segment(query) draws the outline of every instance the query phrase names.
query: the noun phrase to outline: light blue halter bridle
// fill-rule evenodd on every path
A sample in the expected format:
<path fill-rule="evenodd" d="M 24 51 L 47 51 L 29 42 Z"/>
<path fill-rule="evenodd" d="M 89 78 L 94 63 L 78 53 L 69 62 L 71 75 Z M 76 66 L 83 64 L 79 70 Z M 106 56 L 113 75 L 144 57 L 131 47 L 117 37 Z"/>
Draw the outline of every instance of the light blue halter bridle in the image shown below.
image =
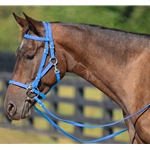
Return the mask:
<path fill-rule="evenodd" d="M 54 72 L 56 76 L 56 84 L 52 87 L 51 87 L 49 91 L 60 82 L 60 71 L 57 67 L 58 60 L 57 59 L 55 56 L 55 50 L 51 27 L 50 23 L 46 22 L 43 22 L 43 24 L 45 28 L 45 37 L 32 36 L 27 34 L 24 35 L 24 38 L 35 40 L 44 41 L 45 43 L 44 53 L 43 54 L 38 72 L 36 77 L 34 81 L 30 84 L 26 84 L 12 80 L 9 81 L 9 84 L 14 84 L 12 85 L 18 86 L 27 90 L 27 92 L 31 92 L 37 95 L 32 98 L 50 115 L 50 116 L 58 120 L 75 126 L 87 128 L 100 128 L 105 127 L 112 126 L 130 118 L 147 110 L 150 106 L 150 105 L 148 105 L 139 111 L 116 122 L 108 124 L 102 125 L 93 126 L 82 124 L 75 122 L 67 120 L 64 120 L 57 117 L 48 110 L 45 107 L 42 101 L 41 100 L 47 97 L 46 96 L 46 95 L 39 91 L 38 86 L 41 79 L 53 66 L 54 68 Z M 61 132 L 80 143 L 91 143 L 100 142 L 108 139 L 118 135 L 128 130 L 127 129 L 127 128 L 115 133 L 109 135 L 104 137 L 89 141 L 83 141 L 68 133 L 62 129 L 56 124 L 45 114 L 37 108 L 34 105 L 34 109 L 41 115 L 56 128 Z M 50 54 L 49 64 L 44 68 L 44 67 L 48 54 Z M 29 97 L 28 97 L 29 99 L 31 98 Z"/>
<path fill-rule="evenodd" d="M 25 89 L 27 89 L 27 91 L 31 91 L 33 93 L 37 94 L 37 96 L 33 98 L 35 99 L 38 98 L 39 95 L 42 99 L 46 97 L 46 95 L 39 91 L 38 87 L 39 83 L 39 82 L 44 75 L 53 67 L 54 67 L 54 72 L 56 76 L 57 83 L 61 82 L 60 81 L 60 72 L 58 68 L 57 70 L 57 65 L 58 61 L 56 57 L 55 58 L 54 47 L 54 41 L 53 41 L 50 23 L 43 22 L 44 28 L 45 26 L 46 33 L 45 37 L 32 36 L 27 34 L 24 35 L 24 39 L 25 38 L 33 40 L 45 41 L 45 46 L 43 55 L 41 61 L 37 75 L 35 79 L 32 83 L 28 85 L 23 83 L 12 80 L 9 81 L 9 84 L 13 84 L 21 87 Z M 49 64 L 43 69 L 44 66 L 47 58 L 48 54 L 50 54 Z"/>

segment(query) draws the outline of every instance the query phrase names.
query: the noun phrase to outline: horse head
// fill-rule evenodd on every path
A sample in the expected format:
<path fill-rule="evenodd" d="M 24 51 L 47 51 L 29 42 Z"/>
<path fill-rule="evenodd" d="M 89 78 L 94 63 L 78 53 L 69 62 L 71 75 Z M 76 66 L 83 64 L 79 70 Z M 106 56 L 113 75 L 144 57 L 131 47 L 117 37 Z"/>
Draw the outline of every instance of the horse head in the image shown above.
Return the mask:
<path fill-rule="evenodd" d="M 51 59 L 52 63 L 54 60 L 55 65 L 51 67 L 51 69 L 47 71 L 46 72 L 43 76 L 43 77 L 39 79 L 36 89 L 44 94 L 46 94 L 50 89 L 56 82 L 56 76 L 54 72 L 56 71 L 56 65 L 57 63 L 57 68 L 59 68 L 60 74 L 60 78 L 61 78 L 65 75 L 66 69 L 66 64 L 65 59 L 62 53 L 59 53 L 62 49 L 60 45 L 54 39 L 55 51 L 54 53 L 56 58 L 52 60 L 50 55 L 49 48 L 49 44 L 45 45 L 45 40 L 34 40 L 29 38 L 25 38 L 24 36 L 25 34 L 29 36 L 37 38 L 37 37 L 41 37 L 41 38 L 45 37 L 46 32 L 43 24 L 41 21 L 37 21 L 31 18 L 24 13 L 25 19 L 22 18 L 13 13 L 15 19 L 21 29 L 22 41 L 16 52 L 16 62 L 14 70 L 12 76 L 12 80 L 25 85 L 27 85 L 27 89 L 21 87 L 16 85 L 12 84 L 9 85 L 7 90 L 4 105 L 7 115 L 11 118 L 9 119 L 17 120 L 29 117 L 31 113 L 31 110 L 32 106 L 37 102 L 32 98 L 35 96 L 39 97 L 38 93 L 31 92 L 30 86 L 33 82 L 37 76 L 38 72 L 38 70 L 41 64 L 42 58 L 45 48 L 45 46 L 47 46 L 48 52 L 47 50 L 47 55 L 45 59 L 45 62 L 42 69 L 46 68 L 50 62 Z"/>

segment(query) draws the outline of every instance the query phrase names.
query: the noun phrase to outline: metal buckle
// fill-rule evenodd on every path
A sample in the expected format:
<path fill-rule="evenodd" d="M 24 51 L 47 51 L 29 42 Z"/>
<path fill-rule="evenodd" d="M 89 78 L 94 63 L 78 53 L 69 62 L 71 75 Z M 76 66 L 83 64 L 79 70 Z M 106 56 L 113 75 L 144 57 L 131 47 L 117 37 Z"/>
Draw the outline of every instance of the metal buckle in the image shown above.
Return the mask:
<path fill-rule="evenodd" d="M 26 99 L 28 101 L 34 102 L 34 98 L 30 97 L 29 94 L 31 93 L 36 94 L 36 96 L 37 98 L 40 94 L 40 92 L 38 88 L 34 88 L 34 89 L 38 91 L 38 93 L 36 93 L 32 91 L 33 89 L 33 87 L 30 85 L 29 86 L 27 89 L 26 96 L 27 96 Z"/>
<path fill-rule="evenodd" d="M 54 58 L 50 58 L 49 61 L 50 62 L 51 62 L 55 65 L 57 65 L 58 61 L 56 57 L 52 57 Z"/>

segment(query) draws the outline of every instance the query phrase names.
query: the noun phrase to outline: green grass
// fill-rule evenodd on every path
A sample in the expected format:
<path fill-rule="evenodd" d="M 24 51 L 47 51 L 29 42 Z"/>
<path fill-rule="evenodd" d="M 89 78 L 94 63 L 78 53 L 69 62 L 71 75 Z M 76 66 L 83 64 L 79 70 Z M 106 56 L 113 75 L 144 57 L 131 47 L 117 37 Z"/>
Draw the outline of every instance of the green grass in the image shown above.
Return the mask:
<path fill-rule="evenodd" d="M 57 142 L 53 139 L 48 136 L 44 135 L 42 135 L 34 133 L 23 131 L 24 132 L 20 131 L 14 130 L 2 128 L 0 128 L 0 144 L 56 144 Z"/>
<path fill-rule="evenodd" d="M 0 128 L 0 144 L 75 144 L 75 142 L 69 139 L 65 138 L 61 138 L 57 140 L 47 135 L 39 134 L 29 131 L 25 131 L 13 130 L 4 128 Z"/>

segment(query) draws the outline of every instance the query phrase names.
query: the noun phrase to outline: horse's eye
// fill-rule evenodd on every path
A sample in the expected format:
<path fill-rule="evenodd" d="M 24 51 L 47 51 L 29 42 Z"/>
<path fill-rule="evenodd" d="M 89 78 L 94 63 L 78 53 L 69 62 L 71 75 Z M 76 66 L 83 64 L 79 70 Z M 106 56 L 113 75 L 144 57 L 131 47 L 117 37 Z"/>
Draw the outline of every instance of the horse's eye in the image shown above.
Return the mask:
<path fill-rule="evenodd" d="M 28 60 L 32 60 L 34 57 L 34 55 L 27 55 L 26 58 Z"/>

